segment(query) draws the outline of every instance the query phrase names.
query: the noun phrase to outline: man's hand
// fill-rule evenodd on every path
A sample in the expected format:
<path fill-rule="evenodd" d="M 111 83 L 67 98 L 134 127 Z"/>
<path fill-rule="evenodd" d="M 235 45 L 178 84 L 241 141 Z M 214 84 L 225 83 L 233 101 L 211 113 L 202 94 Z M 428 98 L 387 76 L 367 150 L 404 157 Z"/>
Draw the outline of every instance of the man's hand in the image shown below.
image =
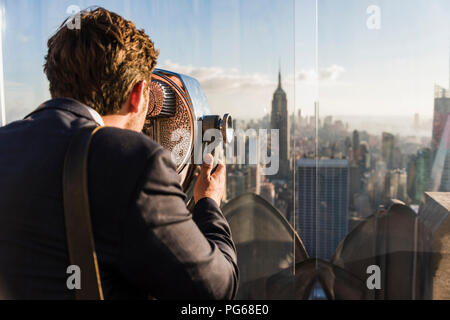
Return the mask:
<path fill-rule="evenodd" d="M 197 180 L 196 184 L 194 188 L 194 202 L 196 203 L 204 198 L 210 198 L 216 201 L 219 207 L 223 198 L 225 189 L 225 175 L 226 169 L 225 165 L 220 161 L 216 170 L 211 174 L 213 167 L 213 163 L 214 157 L 210 154 L 205 156 L 204 162 Z"/>

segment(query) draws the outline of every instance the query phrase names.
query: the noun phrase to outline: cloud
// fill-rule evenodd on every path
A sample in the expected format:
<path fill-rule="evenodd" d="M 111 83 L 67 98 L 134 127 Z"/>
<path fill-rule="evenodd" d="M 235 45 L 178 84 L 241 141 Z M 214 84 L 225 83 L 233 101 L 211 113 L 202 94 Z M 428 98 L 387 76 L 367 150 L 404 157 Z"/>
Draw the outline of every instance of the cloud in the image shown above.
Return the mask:
<path fill-rule="evenodd" d="M 196 78 L 201 84 L 206 91 L 224 91 L 222 92 L 237 90 L 250 90 L 258 88 L 270 88 L 276 85 L 276 78 L 260 73 L 247 74 L 241 72 L 236 68 L 227 69 L 220 67 L 195 67 L 191 65 L 181 65 L 166 59 L 161 68 L 177 72 Z M 337 65 L 331 65 L 330 67 L 324 68 L 319 71 L 319 81 L 337 81 L 345 71 L 344 67 Z M 316 72 L 312 69 L 299 71 L 296 75 L 296 81 L 303 83 L 314 83 L 317 79 Z M 292 82 L 294 76 L 288 75 L 284 77 L 288 82 Z"/>
<path fill-rule="evenodd" d="M 320 80 L 328 80 L 335 81 L 345 72 L 345 68 L 341 66 L 335 65 L 330 66 L 330 67 L 320 70 Z"/>
<path fill-rule="evenodd" d="M 28 114 L 44 101 L 48 100 L 50 97 L 46 82 L 34 83 L 6 80 L 5 83 L 6 121 L 10 122 L 21 119 Z"/>
<path fill-rule="evenodd" d="M 271 80 L 269 76 L 258 73 L 248 74 L 240 72 L 237 68 L 226 69 L 221 67 L 195 67 L 191 65 L 186 65 L 184 66 L 173 62 L 167 59 L 161 67 L 161 68 L 166 69 L 190 76 L 197 79 L 201 84 L 204 90 L 209 91 L 219 91 L 223 92 L 241 90 L 248 90 L 271 87 L 275 84 L 274 80 Z"/>
<path fill-rule="evenodd" d="M 213 114 L 220 114 L 228 111 L 236 118 L 258 118 L 271 111 L 272 96 L 277 87 L 278 82 L 278 78 L 275 74 L 252 73 L 245 73 L 236 68 L 225 68 L 216 66 L 208 67 L 200 67 L 189 65 L 183 65 L 167 60 L 163 64 L 157 67 L 190 76 L 199 81 L 208 98 Z M 286 92 L 288 96 L 288 108 L 292 113 L 295 107 L 294 101 L 303 108 L 313 108 L 315 96 L 315 90 L 313 89 L 317 76 L 313 69 L 299 71 L 297 74 L 283 74 L 283 88 Z M 320 80 L 325 82 L 329 85 L 334 85 L 345 71 L 343 67 L 336 65 L 331 66 L 320 70 Z M 296 93 L 296 100 L 293 99 L 294 90 Z M 294 77 L 296 81 L 296 85 L 294 87 Z"/>
<path fill-rule="evenodd" d="M 12 89 L 21 89 L 27 86 L 26 85 L 26 84 L 21 82 L 6 80 L 5 81 L 5 90 Z"/>
<path fill-rule="evenodd" d="M 337 65 L 331 65 L 330 67 L 324 68 L 319 70 L 319 81 L 337 81 L 345 71 L 346 71 L 344 67 Z M 313 69 L 309 69 L 307 70 L 302 70 L 296 74 L 296 80 L 302 82 L 311 83 L 317 81 L 317 72 Z"/>
<path fill-rule="evenodd" d="M 17 36 L 18 41 L 22 43 L 28 43 L 31 39 L 31 37 L 23 34 L 21 33 L 20 32 Z"/>

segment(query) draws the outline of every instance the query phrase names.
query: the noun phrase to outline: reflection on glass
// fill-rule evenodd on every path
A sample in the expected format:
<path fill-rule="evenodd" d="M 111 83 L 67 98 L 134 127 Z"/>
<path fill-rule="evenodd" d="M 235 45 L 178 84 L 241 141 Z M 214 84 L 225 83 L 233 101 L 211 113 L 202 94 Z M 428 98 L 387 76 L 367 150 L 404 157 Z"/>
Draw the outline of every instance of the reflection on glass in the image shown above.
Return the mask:
<path fill-rule="evenodd" d="M 239 299 L 264 299 L 273 298 L 273 289 L 267 279 L 283 270 L 287 270 L 288 274 L 292 273 L 290 267 L 294 261 L 304 261 L 308 257 L 303 245 L 286 219 L 269 203 L 262 198 L 252 193 L 248 193 L 239 196 L 226 204 L 222 210 L 230 225 L 237 250 L 240 273 Z"/>

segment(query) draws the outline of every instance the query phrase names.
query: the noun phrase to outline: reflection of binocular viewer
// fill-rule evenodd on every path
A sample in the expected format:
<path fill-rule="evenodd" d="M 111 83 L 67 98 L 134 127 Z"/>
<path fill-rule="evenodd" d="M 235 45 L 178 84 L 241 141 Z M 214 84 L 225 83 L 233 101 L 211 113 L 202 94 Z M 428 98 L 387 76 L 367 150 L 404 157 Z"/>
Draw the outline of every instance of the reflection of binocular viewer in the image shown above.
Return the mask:
<path fill-rule="evenodd" d="M 228 142 L 232 139 L 233 132 L 231 116 L 227 114 L 222 117 L 213 115 L 209 115 L 210 111 L 207 99 L 198 81 L 190 77 L 164 70 L 155 69 L 150 86 L 150 94 L 148 114 L 143 132 L 177 156 L 177 172 L 181 176 L 183 189 L 187 191 L 192 187 L 195 169 L 193 158 L 196 153 L 201 152 L 208 141 L 204 141 L 202 134 L 210 129 L 220 130 L 223 141 Z"/>

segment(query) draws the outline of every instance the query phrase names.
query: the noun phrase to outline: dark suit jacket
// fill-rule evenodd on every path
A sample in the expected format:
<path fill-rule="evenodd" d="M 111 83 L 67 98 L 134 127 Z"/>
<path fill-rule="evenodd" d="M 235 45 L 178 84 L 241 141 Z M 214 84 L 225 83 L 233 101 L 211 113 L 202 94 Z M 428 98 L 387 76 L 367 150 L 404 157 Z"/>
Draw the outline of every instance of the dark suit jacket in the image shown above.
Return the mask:
<path fill-rule="evenodd" d="M 144 299 L 149 295 L 161 299 L 233 299 L 238 286 L 238 273 L 235 249 L 228 224 L 214 200 L 208 199 L 199 200 L 192 215 L 186 208 L 184 195 L 169 152 L 143 134 L 115 128 L 105 128 L 93 137 L 89 157 L 89 193 L 94 237 L 106 299 Z M 70 99 L 54 99 L 44 104 L 42 109 L 24 119 L 0 128 L 0 299 L 74 299 L 74 292 L 67 289 L 67 268 L 70 264 L 66 247 L 62 195 L 62 174 L 64 157 L 71 137 L 78 128 L 93 123 L 93 117 L 81 103 Z"/>

